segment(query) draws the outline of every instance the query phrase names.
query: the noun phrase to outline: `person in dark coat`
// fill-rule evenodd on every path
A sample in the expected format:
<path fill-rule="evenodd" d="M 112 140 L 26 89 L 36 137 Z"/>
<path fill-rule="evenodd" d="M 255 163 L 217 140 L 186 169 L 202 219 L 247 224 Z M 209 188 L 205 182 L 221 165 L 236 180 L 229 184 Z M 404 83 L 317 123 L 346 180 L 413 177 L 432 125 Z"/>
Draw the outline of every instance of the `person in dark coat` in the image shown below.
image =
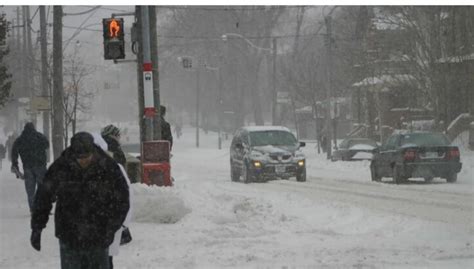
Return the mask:
<path fill-rule="evenodd" d="M 170 145 L 170 151 L 171 151 L 173 143 L 173 139 L 170 125 L 164 118 L 164 117 L 166 114 L 166 107 L 161 105 L 160 108 L 160 115 L 161 139 L 169 141 Z"/>
<path fill-rule="evenodd" d="M 112 152 L 114 160 L 121 164 L 122 166 L 126 167 L 126 158 L 120 144 L 121 133 L 119 128 L 113 125 L 106 125 L 101 131 L 101 135 L 107 144 L 108 148 L 108 151 Z"/>
<path fill-rule="evenodd" d="M 27 193 L 29 209 L 32 210 L 33 200 L 36 190 L 41 183 L 46 171 L 47 159 L 47 151 L 49 148 L 49 141 L 44 135 L 36 131 L 33 123 L 30 122 L 25 124 L 24 130 L 18 138 L 14 142 L 12 146 L 11 160 L 12 164 L 12 172 L 19 173 L 18 157 L 20 157 L 23 165 L 24 178 L 25 188 Z"/>
<path fill-rule="evenodd" d="M 6 152 L 5 146 L 1 143 L 0 144 L 0 171 L 2 168 L 3 159 L 5 158 Z"/>
<path fill-rule="evenodd" d="M 12 149 L 14 141 L 16 140 L 18 136 L 16 132 L 14 132 L 10 135 L 9 135 L 6 141 L 5 145 L 7 150 L 8 159 L 11 163 L 12 157 Z"/>
<path fill-rule="evenodd" d="M 40 252 L 41 246 L 41 231 L 46 227 L 53 202 L 56 201 L 55 214 L 55 235 L 59 240 L 61 265 L 62 269 L 84 268 L 91 269 L 109 269 L 108 248 L 114 239 L 114 234 L 121 226 L 124 221 L 130 206 L 128 185 L 117 162 L 99 147 L 95 145 L 93 136 L 86 132 L 80 132 L 71 137 L 71 145 L 63 151 L 61 155 L 49 168 L 45 176 L 44 181 L 38 190 L 35 200 L 31 222 L 31 245 Z"/>

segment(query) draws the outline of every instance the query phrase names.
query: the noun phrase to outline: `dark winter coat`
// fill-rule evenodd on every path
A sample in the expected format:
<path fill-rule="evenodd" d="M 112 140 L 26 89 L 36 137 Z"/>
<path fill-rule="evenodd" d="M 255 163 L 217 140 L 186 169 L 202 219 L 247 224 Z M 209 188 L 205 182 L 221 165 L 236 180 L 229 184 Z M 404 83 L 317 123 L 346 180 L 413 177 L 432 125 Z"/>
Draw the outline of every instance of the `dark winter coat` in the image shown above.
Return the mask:
<path fill-rule="evenodd" d="M 6 154 L 6 150 L 4 145 L 2 144 L 0 144 L 0 160 L 4 159 Z"/>
<path fill-rule="evenodd" d="M 108 151 L 112 152 L 114 160 L 121 164 L 122 166 L 126 167 L 126 158 L 124 153 L 118 141 L 115 139 L 109 136 L 103 136 L 103 138 L 106 142 L 108 146 Z"/>
<path fill-rule="evenodd" d="M 47 160 L 47 150 L 49 147 L 49 142 L 47 138 L 42 134 L 36 131 L 32 124 L 26 124 L 24 129 L 21 135 L 17 138 L 13 144 L 11 153 L 12 165 L 18 166 L 18 156 L 20 156 L 24 167 L 28 167 L 29 168 L 41 166 L 46 166 Z"/>
<path fill-rule="evenodd" d="M 75 249 L 83 249 L 93 247 L 107 247 L 113 242 L 114 234 L 121 226 L 129 209 L 129 192 L 127 183 L 117 163 L 100 148 L 96 146 L 96 153 L 94 153 L 93 162 L 88 168 L 82 169 L 72 155 L 71 148 L 67 148 L 62 154 L 49 168 L 35 196 L 31 225 L 32 230 L 40 230 L 46 227 L 53 202 L 56 201 L 55 218 L 55 236 Z"/>
<path fill-rule="evenodd" d="M 170 142 L 170 150 L 171 150 L 173 143 L 173 139 L 170 125 L 162 116 L 160 121 L 161 133 L 161 138 L 162 140 L 166 140 Z"/>

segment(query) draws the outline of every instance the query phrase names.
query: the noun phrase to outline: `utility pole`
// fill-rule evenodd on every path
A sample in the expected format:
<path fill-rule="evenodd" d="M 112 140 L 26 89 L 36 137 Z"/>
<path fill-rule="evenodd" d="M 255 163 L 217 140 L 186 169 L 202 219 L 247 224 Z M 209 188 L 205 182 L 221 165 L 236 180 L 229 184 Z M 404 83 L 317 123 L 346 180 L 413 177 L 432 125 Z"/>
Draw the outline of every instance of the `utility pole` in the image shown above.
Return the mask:
<path fill-rule="evenodd" d="M 141 33 L 142 39 L 141 47 L 143 51 L 143 71 L 144 99 L 144 109 L 146 130 L 145 131 L 145 141 L 149 141 L 153 140 L 153 117 L 156 113 L 155 111 L 153 89 L 153 78 L 151 57 L 150 46 L 150 31 L 149 14 L 149 10 L 148 6 L 141 6 L 142 35 Z"/>
<path fill-rule="evenodd" d="M 137 55 L 137 83 L 138 107 L 139 111 L 138 111 L 140 135 L 140 142 L 145 141 L 145 136 L 146 130 L 145 132 L 146 127 L 144 123 L 144 96 L 143 83 L 143 79 L 141 79 L 143 75 L 143 60 L 142 37 L 142 30 L 141 26 L 142 22 L 141 17 L 141 6 L 135 6 L 135 26 L 134 28 L 136 32 L 136 37 L 138 46 Z"/>
<path fill-rule="evenodd" d="M 327 60 L 326 64 L 327 68 L 327 76 L 326 99 L 326 139 L 327 159 L 330 159 L 332 154 L 331 139 L 331 111 L 330 113 L 331 106 L 331 76 L 332 68 L 331 70 L 332 60 L 331 41 L 332 37 L 331 36 L 332 32 L 331 21 L 331 16 L 325 16 L 326 32 L 327 30 L 326 36 Z"/>
<path fill-rule="evenodd" d="M 158 39 L 156 25 L 156 6 L 149 6 L 149 13 L 150 31 L 151 53 L 151 57 L 153 77 L 153 93 L 155 112 L 156 113 L 153 119 L 153 126 L 154 140 L 161 140 L 161 112 L 160 108 L 161 102 L 160 96 L 159 81 L 159 69 L 158 46 Z"/>
<path fill-rule="evenodd" d="M 27 37 L 26 30 L 27 32 L 26 25 L 26 8 L 24 5 L 21 12 L 22 16 L 22 41 L 21 66 L 21 86 L 23 90 L 23 97 L 30 97 L 30 94 L 28 81 L 29 81 L 27 77 L 28 76 L 27 71 L 27 41 L 26 35 Z"/>
<path fill-rule="evenodd" d="M 47 78 L 48 80 L 47 67 L 47 26 L 46 17 L 45 6 L 39 6 L 40 18 L 40 35 L 41 41 L 40 39 L 41 55 L 41 79 L 42 93 L 43 97 L 48 97 L 49 101 L 50 99 L 48 88 L 48 83 Z M 47 111 L 43 111 L 43 133 L 49 141 L 50 138 L 50 120 L 49 122 L 50 115 L 49 111 L 45 110 Z"/>
<path fill-rule="evenodd" d="M 222 97 L 222 92 L 223 82 L 222 73 L 224 69 L 224 55 L 220 54 L 219 61 L 220 65 L 218 68 L 218 97 L 217 110 L 218 116 L 217 114 L 218 124 L 218 150 L 222 149 L 222 126 L 221 128 L 222 120 L 222 102 L 223 104 Z"/>
<path fill-rule="evenodd" d="M 62 21 L 63 13 L 62 6 L 54 6 L 53 9 L 53 113 L 54 117 L 53 120 L 52 139 L 54 159 L 57 159 L 60 155 L 64 148 L 63 138 L 64 134 L 63 101 L 63 68 L 62 64 L 63 58 L 62 51 Z"/>
<path fill-rule="evenodd" d="M 196 119 L 195 117 L 196 125 L 196 147 L 199 148 L 199 122 L 200 114 L 199 116 L 200 110 L 200 104 L 199 100 L 200 94 L 200 70 L 199 61 L 197 61 L 196 66 Z"/>
<path fill-rule="evenodd" d="M 26 44 L 27 48 L 26 57 L 26 73 L 27 77 L 26 79 L 30 98 L 30 102 L 35 97 L 34 80 L 34 74 L 33 70 L 34 62 L 34 58 L 32 46 L 31 33 L 30 7 L 25 5 L 25 24 L 24 28 L 26 29 Z M 36 112 L 30 106 L 30 120 L 36 125 Z"/>
<path fill-rule="evenodd" d="M 276 111 L 277 103 L 276 78 L 276 61 L 277 45 L 277 41 L 275 37 L 272 40 L 272 90 L 272 125 L 276 125 Z"/>

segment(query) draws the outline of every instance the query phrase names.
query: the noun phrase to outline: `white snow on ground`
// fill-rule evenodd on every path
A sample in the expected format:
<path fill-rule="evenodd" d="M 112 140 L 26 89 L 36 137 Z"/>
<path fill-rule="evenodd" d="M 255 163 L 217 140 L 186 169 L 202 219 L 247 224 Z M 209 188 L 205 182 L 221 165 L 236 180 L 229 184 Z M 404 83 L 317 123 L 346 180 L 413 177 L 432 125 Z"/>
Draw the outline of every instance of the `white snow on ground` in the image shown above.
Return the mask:
<path fill-rule="evenodd" d="M 313 144 L 308 143 L 304 150 L 307 155 L 307 182 L 279 180 L 262 183 L 245 184 L 230 181 L 228 148 L 230 140 L 224 141 L 223 150 L 217 150 L 217 136 L 213 133 L 201 134 L 200 149 L 195 148 L 195 129 L 185 128 L 183 136 L 175 141 L 173 148 L 172 173 L 175 179 L 175 187 L 160 187 L 134 184 L 134 218 L 130 227 L 133 238 L 132 243 L 121 247 L 119 256 L 114 258 L 116 268 L 472 268 L 474 264 L 474 228 L 468 217 L 473 215 L 472 206 L 474 157 L 462 149 L 463 169 L 456 184 L 449 184 L 439 178 L 428 184 L 416 181 L 412 184 L 397 185 L 391 184 L 391 179 L 386 179 L 381 183 L 370 182 L 369 161 L 331 162 L 322 154 L 318 155 Z M 29 217 L 23 183 L 8 172 L 4 163 L 0 181 L 0 268 L 59 268 L 59 249 L 57 240 L 54 236 L 54 226 L 52 218 L 42 236 L 42 251 L 37 253 L 29 244 Z M 437 208 L 438 199 L 446 196 L 451 197 L 454 204 L 440 207 L 436 210 L 423 210 Z M 452 214 L 459 224 L 439 214 Z M 465 201 L 472 202 L 463 208 L 456 200 Z M 420 203 L 411 208 L 411 198 Z M 465 214 L 457 214 L 458 207 Z M 468 221 L 462 221 L 465 215 Z"/>

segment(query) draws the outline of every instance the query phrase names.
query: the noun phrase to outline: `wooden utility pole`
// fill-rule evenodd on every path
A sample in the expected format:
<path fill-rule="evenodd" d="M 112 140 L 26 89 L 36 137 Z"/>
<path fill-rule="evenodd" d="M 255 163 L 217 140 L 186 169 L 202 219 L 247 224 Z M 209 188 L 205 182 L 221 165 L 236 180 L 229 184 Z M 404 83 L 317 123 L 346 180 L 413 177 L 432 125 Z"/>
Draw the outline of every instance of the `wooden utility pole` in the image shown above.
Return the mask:
<path fill-rule="evenodd" d="M 54 6 L 53 9 L 53 113 L 54 117 L 53 119 L 52 140 L 54 159 L 57 159 L 60 155 L 64 148 L 63 139 L 64 134 L 63 97 L 63 68 L 62 63 L 63 59 L 62 50 L 63 52 L 62 43 L 62 21 L 63 13 L 62 6 Z"/>
<path fill-rule="evenodd" d="M 153 91 L 155 111 L 155 116 L 153 120 L 154 140 L 161 140 L 161 113 L 160 109 L 161 101 L 160 97 L 159 78 L 159 69 L 158 46 L 158 41 L 156 25 L 157 21 L 156 16 L 156 10 L 155 6 L 149 6 L 150 35 L 150 45 L 152 66 L 153 78 Z"/>
<path fill-rule="evenodd" d="M 331 76 L 332 68 L 331 70 L 332 62 L 331 38 L 332 33 L 331 20 L 331 16 L 325 16 L 326 32 L 327 30 L 326 37 L 326 46 L 327 50 L 326 59 L 326 64 L 327 68 L 326 70 L 327 74 L 326 97 L 326 128 L 325 132 L 326 140 L 326 144 L 325 146 L 327 150 L 327 159 L 330 159 L 332 155 L 331 138 L 331 131 L 332 127 L 331 120 L 331 111 L 330 113 L 331 105 Z"/>
<path fill-rule="evenodd" d="M 45 6 L 40 6 L 40 31 L 41 63 L 41 81 L 42 97 L 48 97 L 49 100 L 51 100 L 49 94 L 48 85 L 47 62 L 47 27 Z M 50 114 L 47 110 L 43 112 L 43 134 L 50 140 Z"/>
<path fill-rule="evenodd" d="M 272 40 L 272 125 L 276 125 L 277 124 L 276 115 L 277 102 L 276 77 L 276 61 L 277 45 L 277 41 L 275 37 Z"/>

